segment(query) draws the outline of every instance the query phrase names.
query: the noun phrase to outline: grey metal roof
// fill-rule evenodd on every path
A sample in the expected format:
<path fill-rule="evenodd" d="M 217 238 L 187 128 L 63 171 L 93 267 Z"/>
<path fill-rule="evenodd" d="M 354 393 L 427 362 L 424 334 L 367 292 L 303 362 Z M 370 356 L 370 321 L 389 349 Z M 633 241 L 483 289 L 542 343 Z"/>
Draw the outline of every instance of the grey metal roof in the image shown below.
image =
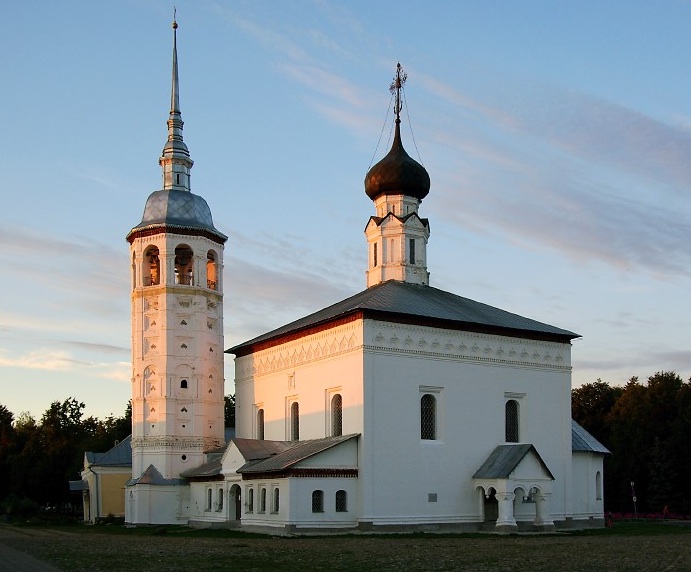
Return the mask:
<path fill-rule="evenodd" d="M 214 227 L 210 208 L 202 197 L 186 190 L 174 189 L 165 189 L 154 192 L 148 197 L 141 222 L 131 230 L 128 235 L 140 230 L 162 226 L 184 229 L 199 229 L 208 231 L 224 239 L 228 238 Z"/>
<path fill-rule="evenodd" d="M 508 444 L 497 446 L 480 468 L 474 473 L 473 478 L 488 479 L 506 479 L 528 453 L 532 451 L 550 478 L 554 479 L 554 476 L 544 462 L 535 448 L 532 444 Z"/>
<path fill-rule="evenodd" d="M 129 479 L 125 486 L 129 486 L 137 484 L 162 485 L 174 485 L 185 484 L 184 480 L 175 478 L 176 479 L 168 479 L 164 478 L 154 465 L 149 465 L 149 466 L 140 477 Z"/>
<path fill-rule="evenodd" d="M 610 454 L 610 451 L 593 436 L 581 426 L 576 421 L 572 419 L 572 451 L 583 452 L 589 452 L 606 454 Z"/>
<path fill-rule="evenodd" d="M 549 339 L 565 342 L 580 336 L 576 333 L 543 323 L 445 291 L 433 287 L 390 280 L 360 292 L 346 299 L 291 323 L 228 349 L 227 353 L 241 355 L 248 352 L 254 344 L 268 341 L 301 330 L 321 325 L 359 311 L 364 312 L 365 316 L 409 323 L 422 321 L 446 328 L 469 331 L 489 331 L 530 338 Z"/>
<path fill-rule="evenodd" d="M 281 453 L 290 448 L 295 443 L 288 441 L 278 441 L 262 440 L 242 438 L 235 438 L 231 440 L 236 446 L 243 457 L 247 461 L 251 461 L 262 460 L 274 455 Z"/>
<path fill-rule="evenodd" d="M 210 477 L 220 475 L 222 467 L 221 459 L 218 457 L 195 468 L 183 472 L 179 475 L 184 478 L 201 477 Z"/>
<path fill-rule="evenodd" d="M 130 435 L 117 444 L 105 453 L 96 453 L 88 451 L 84 454 L 89 465 L 106 466 L 132 466 L 131 434 Z"/>
<path fill-rule="evenodd" d="M 287 469 L 301 461 L 351 439 L 355 438 L 360 434 L 350 434 L 348 435 L 310 440 L 291 442 L 269 442 L 272 443 L 283 443 L 288 446 L 282 451 L 263 458 L 251 460 L 245 457 L 249 461 L 236 472 L 245 474 L 252 473 L 261 473 L 281 471 Z M 243 445 L 250 445 L 247 442 Z"/>
<path fill-rule="evenodd" d="M 84 480 L 78 480 L 74 481 L 69 481 L 69 490 L 72 492 L 78 492 L 82 491 L 89 490 L 89 486 L 88 481 Z"/>

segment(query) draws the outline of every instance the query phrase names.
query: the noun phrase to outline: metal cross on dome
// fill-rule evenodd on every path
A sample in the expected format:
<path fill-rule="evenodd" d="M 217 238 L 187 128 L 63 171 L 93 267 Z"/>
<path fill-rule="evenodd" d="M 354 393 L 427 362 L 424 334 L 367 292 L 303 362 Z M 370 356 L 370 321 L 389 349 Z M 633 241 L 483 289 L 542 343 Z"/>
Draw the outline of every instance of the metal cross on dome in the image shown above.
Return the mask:
<path fill-rule="evenodd" d="M 402 110 L 401 89 L 405 83 L 407 78 L 407 74 L 403 70 L 399 61 L 397 65 L 396 75 L 390 86 L 390 92 L 395 94 L 395 105 L 394 110 L 396 117 L 396 121 L 400 123 L 400 111 Z"/>

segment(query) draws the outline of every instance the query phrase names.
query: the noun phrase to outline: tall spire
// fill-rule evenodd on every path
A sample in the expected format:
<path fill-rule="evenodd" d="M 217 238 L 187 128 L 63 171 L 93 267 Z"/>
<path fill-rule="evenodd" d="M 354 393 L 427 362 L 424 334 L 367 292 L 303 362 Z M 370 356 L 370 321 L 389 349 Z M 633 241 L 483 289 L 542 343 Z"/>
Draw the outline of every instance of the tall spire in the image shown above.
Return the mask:
<path fill-rule="evenodd" d="M 163 190 L 179 190 L 190 191 L 190 170 L 193 164 L 188 149 L 183 140 L 182 132 L 184 123 L 181 118 L 179 99 L 179 84 L 177 50 L 177 30 L 178 26 L 174 13 L 173 27 L 172 77 L 171 86 L 171 103 L 168 122 L 168 137 L 161 156 L 159 162 L 163 170 Z"/>

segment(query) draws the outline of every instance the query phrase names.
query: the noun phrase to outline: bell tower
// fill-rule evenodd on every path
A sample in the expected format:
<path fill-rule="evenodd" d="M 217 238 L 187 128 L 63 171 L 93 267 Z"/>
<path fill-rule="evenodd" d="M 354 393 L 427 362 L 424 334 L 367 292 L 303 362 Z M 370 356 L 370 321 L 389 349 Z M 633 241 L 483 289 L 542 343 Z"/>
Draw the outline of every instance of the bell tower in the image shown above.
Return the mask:
<path fill-rule="evenodd" d="M 168 134 L 159 163 L 162 169 L 163 187 L 148 197 L 141 222 L 128 233 L 131 269 L 132 375 L 132 477 L 126 487 L 126 521 L 130 523 L 171 524 L 187 522 L 188 488 L 182 485 L 179 473 L 204 463 L 204 452 L 224 444 L 223 293 L 223 250 L 227 237 L 214 227 L 210 209 L 205 200 L 191 192 L 190 173 L 193 163 L 182 135 L 183 123 L 180 112 L 177 49 L 177 24 L 173 21 L 171 106 L 167 123 Z"/>
<path fill-rule="evenodd" d="M 429 221 L 425 218 L 420 218 L 418 214 L 419 205 L 429 192 L 430 178 L 425 168 L 409 156 L 403 147 L 400 130 L 401 92 L 407 78 L 399 62 L 391 89 L 395 96 L 395 133 L 391 149 L 387 155 L 370 169 L 365 178 L 365 192 L 374 203 L 376 214 L 370 218 L 365 230 L 369 248 L 369 261 L 367 273 L 367 288 L 389 280 L 397 280 L 416 284 L 429 285 L 429 274 L 427 270 L 426 249 L 429 232 Z"/>

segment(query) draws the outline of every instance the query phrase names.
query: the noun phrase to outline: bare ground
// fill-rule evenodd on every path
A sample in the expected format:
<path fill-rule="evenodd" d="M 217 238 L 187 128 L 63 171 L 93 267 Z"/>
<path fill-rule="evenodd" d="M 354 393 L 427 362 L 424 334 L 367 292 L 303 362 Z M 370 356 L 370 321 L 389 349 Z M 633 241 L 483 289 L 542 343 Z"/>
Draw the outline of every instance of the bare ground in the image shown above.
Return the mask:
<path fill-rule="evenodd" d="M 157 535 L 154 530 L 133 532 L 98 530 L 75 527 L 53 528 L 13 527 L 2 525 L 0 529 L 0 543 L 28 553 L 65 571 L 156 571 L 285 570 L 413 571 L 418 570 L 535 572 L 540 571 L 571 571 L 575 572 L 612 571 L 691 571 L 691 527 L 660 529 L 661 534 L 650 528 L 615 531 L 607 534 L 579 535 L 570 534 L 548 535 L 469 535 L 447 536 L 425 535 L 358 535 L 312 538 L 258 537 L 236 533 L 194 533 L 171 531 Z"/>

